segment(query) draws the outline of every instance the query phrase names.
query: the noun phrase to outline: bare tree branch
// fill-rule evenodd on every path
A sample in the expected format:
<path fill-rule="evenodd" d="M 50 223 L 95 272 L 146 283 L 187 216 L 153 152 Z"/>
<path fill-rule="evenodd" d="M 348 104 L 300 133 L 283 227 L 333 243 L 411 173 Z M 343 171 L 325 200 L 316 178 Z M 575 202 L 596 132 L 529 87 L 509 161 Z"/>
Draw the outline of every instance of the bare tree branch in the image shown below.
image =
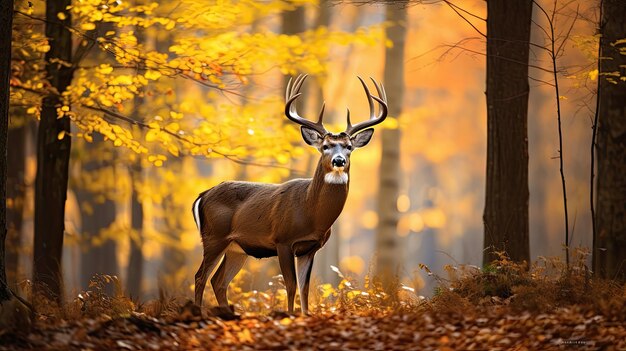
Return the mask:
<path fill-rule="evenodd" d="M 533 68 L 549 73 L 553 73 L 553 71 L 540 66 L 535 65 L 507 58 L 506 57 L 494 56 L 500 59 L 511 62 L 523 65 L 527 65 L 532 68 Z M 486 53 L 481 52 L 460 46 L 455 46 L 453 45 L 448 47 L 450 47 L 450 49 L 458 49 L 475 54 L 483 56 L 486 56 Z"/>
<path fill-rule="evenodd" d="M 486 21 L 486 19 L 479 16 L 464 9 L 453 3 L 448 0 L 442 0 L 449 4 L 451 6 L 453 6 L 462 12 L 463 12 L 477 19 L 484 21 Z"/>
<path fill-rule="evenodd" d="M 449 6 L 453 11 L 467 23 L 478 33 L 483 37 L 487 38 L 486 37 L 486 35 L 479 30 L 476 26 L 457 10 L 457 8 L 447 0 L 443 0 L 445 4 Z"/>
<path fill-rule="evenodd" d="M 562 51 L 564 44 L 566 43 L 570 36 L 573 28 L 577 20 L 577 18 L 579 11 L 579 5 L 577 5 L 576 12 L 575 11 L 576 14 L 571 23 L 566 35 L 557 49 L 556 52 L 557 57 L 559 56 Z"/>
<path fill-rule="evenodd" d="M 550 33 L 549 37 L 550 43 L 550 54 L 552 62 L 552 70 L 554 82 L 556 104 L 557 112 L 556 110 L 558 127 L 559 143 L 558 157 L 560 166 L 559 169 L 561 178 L 563 198 L 565 229 L 565 251 L 567 268 L 569 269 L 569 246 L 570 242 L 569 237 L 569 221 L 567 201 L 567 195 L 566 182 L 564 172 L 563 143 L 561 116 L 561 107 L 560 102 L 561 98 L 559 92 L 557 61 L 557 51 L 555 48 L 556 41 L 555 34 L 554 21 L 556 13 L 557 0 L 554 0 L 554 7 L 550 16 L 536 0 L 532 1 L 544 14 L 548 22 Z M 561 44 L 562 46 L 567 38 L 565 38 Z"/>

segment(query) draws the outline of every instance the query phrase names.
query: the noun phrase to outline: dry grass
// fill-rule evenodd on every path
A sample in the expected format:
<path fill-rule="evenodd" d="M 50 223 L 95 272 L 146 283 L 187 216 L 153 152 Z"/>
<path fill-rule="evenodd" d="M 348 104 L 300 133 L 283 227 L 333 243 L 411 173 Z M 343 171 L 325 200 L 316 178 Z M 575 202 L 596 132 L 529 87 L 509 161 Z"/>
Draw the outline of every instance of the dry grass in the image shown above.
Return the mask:
<path fill-rule="evenodd" d="M 367 277 L 361 281 L 334 268 L 341 280 L 337 286 L 326 284 L 312 284 L 310 299 L 312 314 L 370 311 L 375 312 L 403 311 L 408 312 L 428 312 L 452 315 L 474 316 L 491 307 L 508 309 L 512 313 L 549 313 L 561 307 L 578 306 L 584 310 L 613 319 L 626 320 L 626 287 L 611 281 L 595 279 L 586 265 L 586 251 L 578 250 L 572 266 L 568 269 L 557 259 L 541 258 L 530 266 L 510 261 L 505 255 L 484 268 L 466 265 L 444 267 L 448 277 L 433 275 L 426 266 L 421 267 L 437 279 L 438 283 L 434 296 L 428 299 L 418 295 L 410 288 L 396 281 L 394 293 L 386 292 L 377 279 Z M 163 288 L 159 289 L 159 298 L 143 302 L 136 302 L 125 296 L 120 281 L 114 276 L 100 275 L 94 277 L 87 290 L 82 292 L 61 307 L 41 297 L 34 297 L 28 294 L 37 309 L 39 323 L 53 324 L 62 320 L 78 320 L 82 318 L 108 318 L 127 317 L 137 313 L 150 317 L 176 320 L 200 316 L 191 306 L 189 297 L 181 291 L 172 293 Z M 244 315 L 269 315 L 286 308 L 286 292 L 281 276 L 274 276 L 265 291 L 245 291 L 241 288 L 245 279 L 245 274 L 231 284 L 229 297 L 236 313 Z M 207 306 L 212 304 L 212 294 L 207 291 Z M 205 314 L 211 314 L 212 309 L 205 309 Z"/>
<path fill-rule="evenodd" d="M 515 313 L 526 311 L 532 313 L 548 313 L 562 307 L 577 306 L 587 311 L 622 320 L 626 320 L 626 286 L 613 281 L 604 280 L 595 278 L 586 264 L 588 253 L 584 250 L 575 250 L 575 258 L 569 269 L 557 258 L 541 258 L 529 267 L 526 263 L 511 262 L 504 254 L 499 254 L 499 259 L 482 269 L 472 266 L 446 267 L 448 278 L 436 277 L 440 285 L 434 297 L 429 301 L 428 308 L 434 311 L 456 311 L 463 314 L 474 313 L 480 308 L 488 306 L 497 306 L 509 308 Z"/>

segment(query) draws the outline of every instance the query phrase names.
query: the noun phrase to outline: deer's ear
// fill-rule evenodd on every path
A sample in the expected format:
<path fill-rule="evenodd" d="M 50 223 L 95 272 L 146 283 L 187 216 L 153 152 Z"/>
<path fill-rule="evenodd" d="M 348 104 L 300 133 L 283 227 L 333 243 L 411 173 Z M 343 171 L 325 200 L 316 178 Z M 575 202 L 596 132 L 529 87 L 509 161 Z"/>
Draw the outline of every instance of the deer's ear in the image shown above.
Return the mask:
<path fill-rule="evenodd" d="M 313 129 L 303 126 L 301 128 L 301 133 L 304 140 L 307 144 L 315 147 L 318 148 L 320 147 L 323 140 L 322 136 L 316 131 Z"/>
<path fill-rule="evenodd" d="M 351 138 L 352 144 L 354 148 L 360 148 L 366 146 L 369 142 L 373 136 L 374 130 L 373 128 L 369 128 L 359 133 L 352 137 Z"/>

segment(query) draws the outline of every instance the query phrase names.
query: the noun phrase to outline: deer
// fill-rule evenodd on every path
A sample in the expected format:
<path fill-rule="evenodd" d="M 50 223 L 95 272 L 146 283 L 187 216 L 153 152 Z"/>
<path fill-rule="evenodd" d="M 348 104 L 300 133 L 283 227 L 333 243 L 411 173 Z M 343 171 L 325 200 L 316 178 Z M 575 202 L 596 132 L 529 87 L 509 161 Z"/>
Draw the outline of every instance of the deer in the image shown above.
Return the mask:
<path fill-rule="evenodd" d="M 350 119 L 350 110 L 347 108 L 347 128 L 343 132 L 336 134 L 328 132 L 323 124 L 325 102 L 323 103 L 316 123 L 299 116 L 295 102 L 301 95 L 300 90 L 308 75 L 300 75 L 294 81 L 290 79 L 286 87 L 284 112 L 289 120 L 301 126 L 301 135 L 305 143 L 317 149 L 321 154 L 312 179 L 293 179 L 281 184 L 270 184 L 240 181 L 225 181 L 201 193 L 193 203 L 192 209 L 195 222 L 200 233 L 203 247 L 203 258 L 195 277 L 195 304 L 201 307 L 206 283 L 212 272 L 211 282 L 219 307 L 229 308 L 227 293 L 228 286 L 250 256 L 260 259 L 277 256 L 287 292 L 287 313 L 294 314 L 295 289 L 299 287 L 301 314 L 309 315 L 308 304 L 309 285 L 314 257 L 317 251 L 324 246 L 331 234 L 331 227 L 343 210 L 348 194 L 350 179 L 350 156 L 353 150 L 366 146 L 370 142 L 374 131 L 372 127 L 384 121 L 388 111 L 386 94 L 383 85 L 371 78 L 379 96 L 371 94 L 367 84 L 358 76 L 368 98 L 370 116 L 368 120 L 352 125 Z M 380 105 L 377 115 L 374 100 Z"/>

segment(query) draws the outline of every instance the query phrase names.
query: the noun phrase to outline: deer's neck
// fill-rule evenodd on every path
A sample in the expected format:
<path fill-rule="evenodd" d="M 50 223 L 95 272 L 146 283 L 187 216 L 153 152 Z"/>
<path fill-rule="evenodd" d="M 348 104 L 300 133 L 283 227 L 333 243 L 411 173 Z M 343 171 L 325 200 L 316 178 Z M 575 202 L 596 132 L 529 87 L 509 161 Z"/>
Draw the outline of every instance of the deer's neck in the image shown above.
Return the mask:
<path fill-rule="evenodd" d="M 320 160 L 318 163 L 315 173 L 307 189 L 307 204 L 314 217 L 316 229 L 325 230 L 329 228 L 339 216 L 342 211 L 347 198 L 349 187 L 349 169 L 346 167 L 344 177 L 347 177 L 345 182 L 335 181 L 329 181 L 327 174 L 333 169 L 326 169 Z"/>

